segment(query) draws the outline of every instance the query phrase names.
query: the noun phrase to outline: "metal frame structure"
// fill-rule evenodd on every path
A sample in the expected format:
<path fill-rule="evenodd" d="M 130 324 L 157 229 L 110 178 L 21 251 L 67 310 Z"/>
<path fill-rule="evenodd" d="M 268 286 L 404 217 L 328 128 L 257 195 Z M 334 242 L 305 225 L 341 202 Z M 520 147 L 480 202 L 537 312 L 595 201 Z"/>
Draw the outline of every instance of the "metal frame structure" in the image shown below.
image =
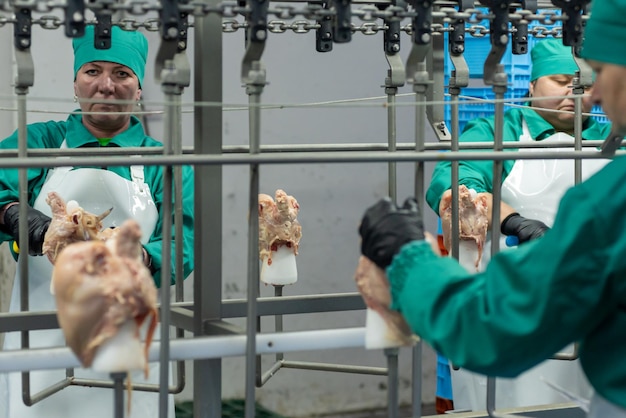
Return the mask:
<path fill-rule="evenodd" d="M 259 171 L 267 164 L 386 162 L 389 168 L 389 195 L 396 199 L 396 162 L 415 162 L 415 193 L 424 208 L 424 162 L 440 160 L 453 161 L 453 182 L 458 183 L 458 163 L 459 159 L 494 160 L 494 185 L 498 185 L 503 161 L 502 124 L 507 78 L 499 62 L 511 34 L 515 48 L 523 53 L 528 21 L 546 18 L 535 13 L 538 7 L 563 9 L 568 17 L 562 18 L 564 42 L 576 49 L 588 0 L 570 0 L 565 2 L 493 0 L 471 1 L 384 0 L 379 2 L 339 0 L 324 2 L 290 2 L 306 6 L 303 12 L 265 0 L 249 0 L 243 3 L 208 0 L 186 1 L 163 0 L 155 6 L 140 2 L 118 3 L 112 0 L 97 0 L 86 5 L 82 0 L 68 0 L 52 3 L 36 0 L 0 1 L 0 10 L 15 13 L 1 22 L 14 24 L 18 76 L 15 89 L 18 106 L 19 149 L 0 151 L 0 169 L 18 168 L 20 173 L 20 202 L 26 202 L 26 168 L 60 166 L 57 156 L 71 156 L 78 165 L 128 165 L 127 156 L 141 154 L 141 164 L 165 166 L 165 191 L 174 186 L 175 195 L 164 198 L 165 220 L 174 214 L 176 234 L 181 235 L 180 189 L 180 165 L 187 164 L 195 166 L 195 212 L 204 214 L 195 218 L 195 274 L 193 303 L 182 300 L 182 279 L 176 285 L 176 302 L 170 304 L 170 287 L 161 287 L 162 342 L 152 346 L 149 359 L 162 362 L 159 388 L 137 387 L 137 390 L 159 390 L 161 417 L 165 417 L 168 393 L 180 391 L 185 384 L 184 366 L 179 362 L 177 387 L 169 388 L 169 361 L 194 360 L 194 415 L 198 417 L 221 417 L 221 381 L 223 356 L 246 356 L 246 418 L 254 418 L 255 391 L 282 367 L 385 375 L 389 376 L 388 417 L 397 418 L 397 349 L 385 350 L 388 368 L 379 368 L 288 361 L 283 354 L 292 351 L 364 346 L 362 328 L 319 331 L 282 332 L 282 316 L 296 313 L 335 312 L 364 309 L 363 301 L 357 293 L 286 297 L 278 286 L 273 297 L 259 298 L 258 213 Z M 80 18 L 86 7 L 95 12 L 97 31 L 106 42 L 106 27 L 115 24 L 142 27 L 127 20 L 116 22 L 111 18 L 120 11 L 134 16 L 157 12 L 157 20 L 143 25 L 160 31 L 162 39 L 155 68 L 165 97 L 165 141 L 162 150 L 126 149 L 100 152 L 77 150 L 30 150 L 26 148 L 26 98 L 34 73 L 30 48 L 30 27 L 34 24 L 63 26 L 68 37 L 81 35 L 86 21 Z M 355 17 L 370 23 L 382 18 L 385 24 L 375 29 L 385 31 L 385 55 L 390 66 L 385 85 L 388 107 L 388 144 L 356 145 L 262 146 L 260 137 L 262 94 L 267 81 L 262 59 L 268 30 L 316 30 L 318 52 L 331 51 L 333 43 L 349 42 L 353 33 L 372 31 L 372 26 L 354 27 Z M 492 85 L 496 98 L 496 141 L 492 144 L 458 144 L 458 97 L 468 81 L 467 66 L 463 58 L 465 23 L 475 21 L 478 15 L 493 22 L 489 34 L 493 46 L 485 66 L 485 83 Z M 215 196 L 222 196 L 222 168 L 227 165 L 249 166 L 248 287 L 246 300 L 222 300 L 222 204 Z M 23 297 L 21 314 L 0 314 L 0 332 L 22 331 L 24 350 L 0 353 L 0 373 L 51 368 L 68 368 L 68 380 L 42 395 L 29 396 L 32 404 L 72 383 L 111 387 L 116 391 L 116 416 L 122 416 L 122 376 L 116 374 L 109 383 L 77 382 L 69 370 L 79 364 L 67 348 L 28 349 L 28 331 L 59 327 L 54 312 L 28 312 L 27 267 L 24 259 L 19 259 L 24 273 L 20 282 Z M 222 41 L 223 31 L 232 31 L 234 26 L 245 28 L 247 42 L 240 75 L 249 99 L 249 147 L 224 147 L 222 137 L 222 83 Z M 395 94 L 405 82 L 412 83 L 415 96 L 415 143 L 399 144 L 395 134 Z M 602 158 L 606 155 L 593 149 L 584 151 L 581 141 L 582 124 L 576 124 L 577 151 L 536 153 L 522 151 L 528 145 L 515 144 L 517 159 L 565 159 Z M 443 36 L 432 36 L 445 32 L 461 36 L 450 36 L 449 49 L 454 68 L 448 87 L 452 100 L 452 125 L 450 131 L 443 120 Z M 181 144 L 181 92 L 190 85 L 194 94 L 194 146 L 184 150 Z M 413 417 L 421 416 L 421 344 L 413 348 Z M 412 34 L 412 50 L 405 66 L 399 56 L 399 36 L 402 31 Z M 58 8 L 65 12 L 65 21 L 32 18 L 32 13 Z M 269 24 L 269 13 L 291 19 L 302 14 L 313 23 Z M 192 26 L 194 39 L 194 82 L 186 57 L 187 35 Z M 457 415 L 461 417 L 500 416 L 495 410 L 495 387 L 491 379 L 486 415 Z M 540 411 L 531 416 L 572 416 L 572 405 Z M 171 255 L 170 242 L 164 239 L 163 258 L 165 266 L 173 256 L 181 267 L 182 255 L 179 245 Z M 276 333 L 261 333 L 260 317 L 275 316 Z M 260 368 L 260 355 L 275 354 L 275 363 L 265 374 Z M 426 145 L 423 132 L 430 126 L 441 142 Z M 582 65 L 576 86 L 580 94 L 589 78 Z M 248 325 L 243 331 L 227 321 L 231 318 L 245 318 Z M 497 251 L 499 229 L 493 228 L 493 252 Z M 176 338 L 169 338 L 169 324 L 178 327 Z M 20 239 L 27 241 L 26 224 L 20 225 Z M 575 106 L 579 122 L 582 114 L 580 95 Z M 244 21 L 225 23 L 225 18 L 244 16 Z M 458 257 L 458 238 L 453 241 L 453 256 Z M 453 225 L 458 225 L 458 206 L 453 211 Z M 172 272 L 164 271 L 162 282 L 167 283 Z M 494 187 L 494 199 L 500 199 L 500 187 Z M 192 332 L 194 338 L 183 338 L 184 330 Z M 488 7 L 489 13 L 478 11 L 475 6 Z M 583 145 L 592 147 L 602 144 L 588 141 Z M 164 228 L 164 236 L 170 236 L 170 225 Z M 494 205 L 494 217 L 498 218 L 499 205 Z M 401 23 L 409 18 L 411 25 L 402 27 Z M 30 395 L 27 377 L 24 388 Z"/>

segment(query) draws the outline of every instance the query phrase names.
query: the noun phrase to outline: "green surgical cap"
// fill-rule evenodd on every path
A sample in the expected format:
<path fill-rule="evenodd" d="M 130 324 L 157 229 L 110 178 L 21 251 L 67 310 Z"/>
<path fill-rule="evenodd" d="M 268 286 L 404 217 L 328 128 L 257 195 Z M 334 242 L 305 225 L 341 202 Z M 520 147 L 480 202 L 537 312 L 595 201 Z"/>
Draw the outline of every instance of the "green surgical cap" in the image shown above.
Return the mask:
<path fill-rule="evenodd" d="M 96 49 L 94 45 L 94 27 L 90 25 L 86 27 L 85 34 L 82 38 L 74 38 L 73 42 L 74 56 L 74 78 L 76 78 L 77 73 L 82 66 L 87 63 L 97 61 L 104 61 L 116 63 L 123 65 L 131 69 L 138 78 L 140 87 L 143 83 L 144 74 L 148 51 L 148 44 L 147 40 L 143 34 L 137 31 L 125 31 L 116 26 L 112 26 L 111 39 L 111 47 L 108 49 Z"/>
<path fill-rule="evenodd" d="M 531 81 L 535 81 L 540 77 L 561 74 L 574 75 L 578 69 L 573 57 L 571 47 L 564 46 L 561 39 L 551 38 L 539 42 L 535 44 L 531 51 L 532 66 Z"/>
<path fill-rule="evenodd" d="M 624 25 L 624 18 L 626 15 L 626 0 L 596 0 L 592 2 L 591 15 L 584 31 L 583 47 L 581 52 L 581 56 L 587 59 L 618 65 L 626 66 L 626 54 L 623 53 L 626 42 L 626 28 Z"/>

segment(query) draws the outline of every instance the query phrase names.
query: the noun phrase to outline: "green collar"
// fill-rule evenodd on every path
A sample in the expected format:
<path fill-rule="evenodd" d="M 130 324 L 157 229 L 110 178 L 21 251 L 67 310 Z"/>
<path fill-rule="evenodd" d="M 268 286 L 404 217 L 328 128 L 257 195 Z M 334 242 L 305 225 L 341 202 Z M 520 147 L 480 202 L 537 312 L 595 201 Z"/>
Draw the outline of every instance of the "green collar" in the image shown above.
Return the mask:
<path fill-rule="evenodd" d="M 523 117 L 527 124 L 531 137 L 537 140 L 542 140 L 556 133 L 556 131 L 553 126 L 544 119 L 536 112 L 531 108 L 523 108 L 522 113 Z M 592 140 L 600 140 L 605 138 L 606 134 L 602 124 L 591 118 L 588 118 L 583 124 L 583 130 L 582 135 L 583 139 Z"/>

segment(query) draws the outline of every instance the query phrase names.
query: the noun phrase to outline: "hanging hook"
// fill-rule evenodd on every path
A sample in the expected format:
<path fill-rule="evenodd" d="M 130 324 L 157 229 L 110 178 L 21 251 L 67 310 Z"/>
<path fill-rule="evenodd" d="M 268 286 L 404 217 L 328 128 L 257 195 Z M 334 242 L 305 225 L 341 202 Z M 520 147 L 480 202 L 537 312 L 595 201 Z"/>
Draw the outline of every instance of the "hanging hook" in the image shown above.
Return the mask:
<path fill-rule="evenodd" d="M 247 46 L 242 65 L 241 79 L 244 84 L 260 84 L 265 85 L 264 70 L 261 64 L 260 59 L 265 47 L 267 36 L 267 15 L 269 0 L 248 0 L 250 11 L 247 16 L 248 28 L 246 33 L 247 37 Z M 262 72 L 263 76 L 259 77 Z"/>
<path fill-rule="evenodd" d="M 412 20 L 413 34 L 413 45 L 406 64 L 406 78 L 409 83 L 413 81 L 419 64 L 424 61 L 431 46 L 432 35 L 431 31 L 432 21 L 432 0 L 410 0 L 409 2 L 415 11 L 415 15 Z"/>
<path fill-rule="evenodd" d="M 65 9 L 65 36 L 72 38 L 84 36 L 85 28 L 85 5 L 84 0 L 67 0 L 67 5 Z"/>
<path fill-rule="evenodd" d="M 509 18 L 508 14 L 510 4 L 513 0 L 480 0 L 480 3 L 488 7 L 494 15 L 494 19 L 490 24 L 490 31 L 491 49 L 484 63 L 483 77 L 485 85 L 493 85 L 497 69 L 496 68 L 500 62 L 505 52 L 509 39 Z"/>
<path fill-rule="evenodd" d="M 562 8 L 562 14 L 566 15 L 567 19 L 563 23 L 563 44 L 567 46 L 580 46 L 582 41 L 583 23 L 581 13 L 583 13 L 586 9 L 591 0 L 552 0 L 552 3 L 556 6 Z"/>
<path fill-rule="evenodd" d="M 17 68 L 17 74 L 15 80 L 15 89 L 18 94 L 24 94 L 34 83 L 34 66 L 32 56 L 30 49 L 32 43 L 31 34 L 32 25 L 31 10 L 27 7 L 15 9 L 14 39 L 15 53 Z"/>
<path fill-rule="evenodd" d="M 333 6 L 336 12 L 334 21 L 333 22 L 333 40 L 337 43 L 348 43 L 351 39 L 352 34 L 351 15 L 352 17 L 351 8 L 351 0 L 332 0 Z"/>
<path fill-rule="evenodd" d="M 511 22 L 511 24 L 514 29 L 512 36 L 512 54 L 519 55 L 526 54 L 528 51 L 528 22 L 524 20 L 521 20 L 516 22 Z M 534 14 L 537 10 L 537 0 L 520 0 L 521 8 L 529 11 Z M 511 7 L 510 11 L 514 12 L 515 8 Z"/>
<path fill-rule="evenodd" d="M 332 51 L 333 47 L 333 30 L 332 17 L 330 13 L 323 15 L 317 22 L 320 26 L 316 31 L 316 52 L 327 52 Z M 322 10 L 330 12 L 330 7 L 328 2 L 324 2 L 322 6 Z"/>
<path fill-rule="evenodd" d="M 161 36 L 162 40 L 156 57 L 155 68 L 155 80 L 160 83 L 167 61 L 173 61 L 176 71 L 176 78 L 175 83 L 181 86 L 188 86 L 190 83 L 190 67 L 185 53 L 187 45 L 187 41 L 188 13 L 180 11 L 179 4 L 183 4 L 186 2 L 174 0 L 161 0 L 162 7 L 159 13 L 161 25 Z M 167 71 L 168 75 L 168 83 L 172 82 L 171 75 L 171 71 Z"/>

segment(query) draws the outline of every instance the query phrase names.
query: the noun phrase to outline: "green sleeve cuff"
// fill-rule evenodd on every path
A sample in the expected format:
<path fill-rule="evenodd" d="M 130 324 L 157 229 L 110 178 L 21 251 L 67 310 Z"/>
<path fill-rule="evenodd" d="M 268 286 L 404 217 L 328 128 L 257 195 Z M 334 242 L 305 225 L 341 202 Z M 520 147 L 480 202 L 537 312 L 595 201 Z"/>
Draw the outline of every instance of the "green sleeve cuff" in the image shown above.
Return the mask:
<path fill-rule="evenodd" d="M 386 271 L 388 279 L 390 283 L 391 295 L 391 309 L 401 311 L 399 301 L 407 280 L 410 280 L 409 273 L 416 264 L 421 264 L 434 259 L 441 257 L 434 253 L 430 243 L 424 240 L 410 242 L 402 247 L 400 252 L 393 259 L 391 264 Z"/>

